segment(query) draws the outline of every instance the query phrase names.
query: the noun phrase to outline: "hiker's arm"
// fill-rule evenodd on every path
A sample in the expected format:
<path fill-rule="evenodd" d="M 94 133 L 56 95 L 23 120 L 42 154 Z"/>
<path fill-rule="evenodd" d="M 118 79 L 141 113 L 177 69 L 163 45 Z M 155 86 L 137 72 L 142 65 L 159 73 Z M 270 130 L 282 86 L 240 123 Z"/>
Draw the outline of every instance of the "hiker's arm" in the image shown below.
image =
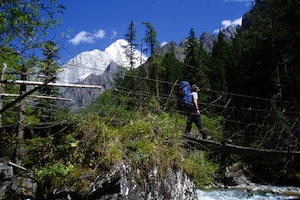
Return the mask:
<path fill-rule="evenodd" d="M 200 112 L 197 99 L 193 99 L 195 107 L 196 107 L 198 115 L 199 113 L 200 115 Z"/>

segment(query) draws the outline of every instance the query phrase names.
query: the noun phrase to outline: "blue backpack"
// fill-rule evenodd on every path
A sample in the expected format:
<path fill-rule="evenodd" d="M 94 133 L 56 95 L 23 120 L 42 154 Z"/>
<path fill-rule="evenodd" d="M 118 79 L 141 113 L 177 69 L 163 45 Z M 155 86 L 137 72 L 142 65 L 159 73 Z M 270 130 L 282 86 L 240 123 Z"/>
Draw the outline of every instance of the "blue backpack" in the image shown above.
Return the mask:
<path fill-rule="evenodd" d="M 182 110 L 187 107 L 192 107 L 193 105 L 193 99 L 191 93 L 191 87 L 188 81 L 182 81 L 179 87 L 178 94 L 178 106 L 180 110 Z"/>

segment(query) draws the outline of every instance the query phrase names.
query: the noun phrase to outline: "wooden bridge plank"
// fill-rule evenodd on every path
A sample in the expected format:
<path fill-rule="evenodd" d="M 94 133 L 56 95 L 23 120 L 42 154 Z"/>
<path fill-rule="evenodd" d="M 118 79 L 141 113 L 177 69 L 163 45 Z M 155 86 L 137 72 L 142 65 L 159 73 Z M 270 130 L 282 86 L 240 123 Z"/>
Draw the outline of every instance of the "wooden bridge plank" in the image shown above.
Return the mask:
<path fill-rule="evenodd" d="M 300 151 L 288 151 L 284 150 L 268 149 L 264 149 L 249 147 L 242 146 L 225 143 L 222 143 L 217 141 L 211 140 L 197 139 L 196 137 L 190 136 L 183 136 L 183 137 L 188 148 L 195 148 L 199 150 L 211 152 L 218 152 L 232 154 L 242 154 L 251 155 L 256 154 L 254 155 L 263 154 L 270 154 L 283 155 L 281 156 L 288 155 L 300 155 Z"/>

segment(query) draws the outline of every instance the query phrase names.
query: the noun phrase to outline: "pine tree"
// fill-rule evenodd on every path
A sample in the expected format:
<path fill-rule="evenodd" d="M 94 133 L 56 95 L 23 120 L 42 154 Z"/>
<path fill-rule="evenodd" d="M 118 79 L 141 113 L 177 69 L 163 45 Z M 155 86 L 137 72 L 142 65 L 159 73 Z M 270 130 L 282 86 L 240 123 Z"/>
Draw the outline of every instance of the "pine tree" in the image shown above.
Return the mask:
<path fill-rule="evenodd" d="M 201 87 L 206 86 L 204 87 L 208 86 L 208 80 L 206 74 L 206 67 L 204 64 L 201 59 L 201 49 L 198 38 L 197 38 L 193 28 L 189 31 L 189 36 L 185 45 L 186 46 L 185 53 L 186 56 L 184 60 L 184 79 L 188 80 L 189 81 L 193 84 L 197 84 Z"/>
<path fill-rule="evenodd" d="M 57 76 L 59 68 L 57 61 L 59 58 L 58 54 L 59 52 L 58 46 L 52 41 L 46 41 L 44 45 L 43 52 L 44 57 L 45 58 L 40 61 L 40 73 L 43 77 L 42 80 L 44 81 Z M 38 109 L 36 112 L 42 122 L 49 121 L 53 121 L 54 119 L 54 114 L 53 112 L 56 107 L 56 102 L 52 100 L 44 99 L 39 99 L 38 102 Z M 42 95 L 51 96 L 55 96 L 59 94 L 59 92 L 58 88 L 49 86 L 44 86 L 39 90 Z"/>
<path fill-rule="evenodd" d="M 131 71 L 133 69 L 135 62 L 137 58 L 134 57 L 135 53 L 135 48 L 139 45 L 135 43 L 136 38 L 136 34 L 135 25 L 133 21 L 130 22 L 127 33 L 126 32 L 125 37 L 126 41 L 127 39 L 128 45 L 124 47 L 125 49 L 125 53 L 127 58 L 128 58 Z"/>
<path fill-rule="evenodd" d="M 186 47 L 185 52 L 185 56 L 186 56 L 184 60 L 185 67 L 184 72 L 184 77 L 191 82 L 196 82 L 196 77 L 194 76 L 197 72 L 198 71 L 197 69 L 200 63 L 199 45 L 198 40 L 196 37 L 196 35 L 193 28 L 192 28 L 189 33 L 189 36 L 187 41 L 185 44 Z"/>
<path fill-rule="evenodd" d="M 161 64 L 161 65 L 163 68 L 163 72 L 161 75 L 162 79 L 166 81 L 174 83 L 175 82 L 183 79 L 182 73 L 183 71 L 182 67 L 182 63 L 176 58 L 174 51 L 173 51 L 169 53 L 166 53 L 162 59 Z"/>
<path fill-rule="evenodd" d="M 158 63 L 157 63 L 153 54 L 156 47 L 158 47 L 157 34 L 157 33 L 152 25 L 148 22 L 143 22 L 143 26 L 144 24 L 146 28 L 146 35 L 144 39 L 143 40 L 148 46 L 149 47 L 145 50 L 149 51 L 150 55 L 150 58 L 148 59 L 149 65 L 150 63 L 149 70 L 149 78 L 155 80 L 155 85 L 154 87 L 150 86 L 153 84 L 151 82 L 149 86 L 150 90 L 150 91 L 155 92 L 157 97 L 159 97 L 159 83 L 158 81 L 159 77 L 159 73 L 160 67 Z"/>
<path fill-rule="evenodd" d="M 210 63 L 209 72 L 209 81 L 212 89 L 216 90 L 225 91 L 227 90 L 226 77 L 226 69 L 228 68 L 228 64 L 230 61 L 229 49 L 229 45 L 224 39 L 224 35 L 222 31 L 220 31 L 218 35 L 218 39 L 214 44 L 211 54 L 212 59 Z"/>
<path fill-rule="evenodd" d="M 143 26 L 144 24 L 146 28 L 146 35 L 144 39 L 143 37 L 143 41 L 148 45 L 147 51 L 149 51 L 150 55 L 152 55 L 155 49 L 158 45 L 157 37 L 157 33 L 152 25 L 148 22 L 143 22 Z"/>
<path fill-rule="evenodd" d="M 300 14 L 299 9 L 300 7 L 298 1 L 289 0 L 287 1 L 275 0 L 273 1 L 258 1 L 246 18 L 248 22 L 248 26 L 240 31 L 233 43 L 232 51 L 236 61 L 233 65 L 235 69 L 230 70 L 231 75 L 231 79 L 227 78 L 228 81 L 231 81 L 230 86 L 233 90 L 241 93 L 270 98 L 292 101 L 299 105 L 300 99 L 300 91 L 298 85 L 300 84 L 299 63 L 299 18 Z M 235 80 L 235 83 L 231 82 Z"/>

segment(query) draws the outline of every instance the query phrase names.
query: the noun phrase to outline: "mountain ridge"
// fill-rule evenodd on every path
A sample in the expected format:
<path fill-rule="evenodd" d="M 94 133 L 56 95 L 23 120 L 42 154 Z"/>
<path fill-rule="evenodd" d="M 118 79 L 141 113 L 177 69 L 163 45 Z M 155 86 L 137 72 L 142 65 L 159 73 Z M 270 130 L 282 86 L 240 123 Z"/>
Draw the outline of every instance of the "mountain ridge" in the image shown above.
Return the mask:
<path fill-rule="evenodd" d="M 128 45 L 127 41 L 123 39 L 118 39 L 103 51 L 96 49 L 89 51 L 82 52 L 73 58 L 68 61 L 62 68 L 62 72 L 58 74 L 58 81 L 68 83 L 75 83 L 83 80 L 87 77 L 92 74 L 97 75 L 101 75 L 105 70 L 110 63 L 113 62 L 120 66 L 127 68 L 129 68 L 129 63 L 124 52 L 124 47 Z M 142 63 L 137 63 L 133 66 L 135 68 L 146 61 L 147 57 L 143 54 L 138 50 L 136 50 L 134 55 L 139 61 L 142 60 Z"/>
<path fill-rule="evenodd" d="M 88 105 L 98 98 L 99 95 L 105 91 L 105 89 L 111 89 L 114 85 L 115 74 L 119 69 L 120 66 L 129 70 L 129 63 L 124 51 L 124 47 L 129 43 L 123 39 L 119 39 L 103 51 L 98 50 L 96 49 L 92 51 L 83 52 L 79 54 L 64 65 L 64 72 L 59 75 L 59 82 L 73 83 L 91 85 L 100 85 L 104 87 L 100 90 L 91 89 L 69 88 L 62 88 L 60 92 L 62 97 L 72 99 L 72 101 L 65 102 L 61 102 L 62 105 L 66 107 L 71 111 L 75 111 Z M 187 39 L 185 39 L 179 44 L 173 41 L 172 41 L 161 47 L 155 49 L 154 54 L 163 56 L 165 54 L 172 51 L 176 53 L 175 57 L 183 63 L 185 56 L 184 52 L 185 50 L 185 43 Z M 210 52 L 218 38 L 217 34 L 210 34 L 205 32 L 199 37 L 199 41 L 203 43 L 206 51 Z M 236 31 L 235 27 L 228 27 L 225 29 L 221 30 L 225 36 L 224 40 L 229 41 L 235 37 Z M 134 64 L 134 69 L 147 61 L 147 57 L 143 55 L 142 62 Z M 136 49 L 135 56 L 136 60 L 141 60 L 141 52 Z"/>

